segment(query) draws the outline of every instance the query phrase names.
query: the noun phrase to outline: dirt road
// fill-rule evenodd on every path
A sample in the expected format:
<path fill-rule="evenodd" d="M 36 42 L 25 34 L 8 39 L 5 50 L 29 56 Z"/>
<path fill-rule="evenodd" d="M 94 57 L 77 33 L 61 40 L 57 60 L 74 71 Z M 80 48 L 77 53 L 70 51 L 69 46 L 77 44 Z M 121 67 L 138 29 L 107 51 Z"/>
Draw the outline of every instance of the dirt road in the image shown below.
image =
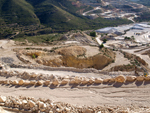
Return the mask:
<path fill-rule="evenodd" d="M 103 84 L 97 85 L 83 86 L 77 85 L 79 86 L 73 87 L 68 85 L 64 86 L 52 87 L 53 86 L 46 87 L 42 86 L 38 87 L 33 86 L 31 87 L 25 87 L 9 86 L 1 85 L 0 88 L 0 95 L 11 96 L 25 96 L 29 97 L 42 98 L 54 100 L 56 102 L 62 102 L 69 103 L 73 105 L 81 105 L 99 106 L 103 105 L 114 106 L 122 106 L 126 107 L 133 106 L 146 106 L 150 107 L 150 82 L 136 82 L 132 83 L 128 83 L 122 84 L 117 83 L 109 84 Z M 17 78 L 7 78 L 12 80 Z M 0 79 L 6 79 L 4 78 L 0 77 L 2 78 Z"/>

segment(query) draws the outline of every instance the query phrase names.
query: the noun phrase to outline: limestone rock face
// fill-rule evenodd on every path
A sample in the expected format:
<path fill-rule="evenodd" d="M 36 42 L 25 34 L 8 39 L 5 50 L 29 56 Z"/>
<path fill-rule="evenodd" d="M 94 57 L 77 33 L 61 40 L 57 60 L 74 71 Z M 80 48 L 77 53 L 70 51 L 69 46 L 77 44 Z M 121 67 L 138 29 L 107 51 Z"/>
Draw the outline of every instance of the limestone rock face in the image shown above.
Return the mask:
<path fill-rule="evenodd" d="M 139 76 L 135 79 L 138 81 L 144 81 L 144 77 L 143 76 Z"/>
<path fill-rule="evenodd" d="M 119 75 L 119 76 L 115 78 L 116 83 L 117 82 L 123 83 L 127 80 L 126 79 L 123 75 Z"/>
<path fill-rule="evenodd" d="M 126 81 L 132 82 L 136 80 L 136 76 L 126 76 Z"/>
<path fill-rule="evenodd" d="M 46 54 L 45 58 L 44 55 L 40 57 L 39 57 L 35 60 L 37 63 L 53 67 L 57 67 L 64 66 L 68 67 L 83 68 L 90 68 L 101 69 L 103 68 L 115 60 L 115 53 L 111 50 L 105 48 L 100 51 L 96 54 L 92 56 L 93 55 L 89 56 L 88 57 L 88 53 L 86 48 L 79 46 L 71 46 L 67 47 L 63 47 L 59 48 L 54 51 L 55 54 L 51 55 L 51 57 L 47 57 L 50 55 L 48 54 Z"/>
<path fill-rule="evenodd" d="M 0 96 L 0 103 L 4 103 L 7 99 L 5 96 Z"/>
<path fill-rule="evenodd" d="M 82 47 L 78 46 L 69 46 L 71 47 L 61 48 L 56 50 L 57 53 L 62 55 L 65 56 L 73 56 L 77 57 L 79 55 L 83 55 L 86 51 L 86 49 Z"/>

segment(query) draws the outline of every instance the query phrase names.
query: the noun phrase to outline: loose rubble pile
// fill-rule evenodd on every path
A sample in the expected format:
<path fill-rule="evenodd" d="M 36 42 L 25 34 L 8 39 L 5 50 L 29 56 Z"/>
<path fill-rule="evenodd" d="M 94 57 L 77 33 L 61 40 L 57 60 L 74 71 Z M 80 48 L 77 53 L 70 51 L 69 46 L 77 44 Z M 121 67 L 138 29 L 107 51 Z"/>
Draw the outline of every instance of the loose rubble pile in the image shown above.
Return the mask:
<path fill-rule="evenodd" d="M 112 83 L 123 83 L 127 82 L 142 81 L 150 81 L 150 76 L 145 77 L 143 76 L 128 76 L 120 75 L 116 77 L 112 78 L 106 78 L 106 79 L 90 77 L 92 78 L 85 77 L 73 76 L 64 76 L 64 77 L 52 75 L 39 74 L 33 73 L 24 72 L 22 73 L 15 71 L 11 71 L 1 70 L 0 73 L 1 76 L 4 77 L 12 77 L 16 76 L 16 77 L 21 79 L 17 80 L 0 80 L 0 84 L 10 85 L 27 86 L 27 85 L 34 86 L 45 86 L 49 87 L 51 85 L 56 86 L 73 85 L 77 85 L 75 86 L 82 85 L 96 85 Z"/>
<path fill-rule="evenodd" d="M 134 108 L 136 107 L 130 108 L 107 106 L 99 106 L 95 107 L 91 106 L 83 106 L 71 105 L 67 103 L 57 102 L 51 101 L 53 100 L 45 99 L 40 99 L 42 98 L 36 99 L 32 97 L 23 97 L 21 96 L 17 97 L 7 96 L 9 97 L 3 96 L 1 94 L 0 99 L 0 106 L 8 107 L 11 110 L 15 112 L 20 112 L 27 111 L 27 113 L 132 113 L 136 113 L 132 111 L 140 111 L 140 108 Z M 150 109 L 146 108 L 141 108 L 142 111 L 150 111 Z"/>

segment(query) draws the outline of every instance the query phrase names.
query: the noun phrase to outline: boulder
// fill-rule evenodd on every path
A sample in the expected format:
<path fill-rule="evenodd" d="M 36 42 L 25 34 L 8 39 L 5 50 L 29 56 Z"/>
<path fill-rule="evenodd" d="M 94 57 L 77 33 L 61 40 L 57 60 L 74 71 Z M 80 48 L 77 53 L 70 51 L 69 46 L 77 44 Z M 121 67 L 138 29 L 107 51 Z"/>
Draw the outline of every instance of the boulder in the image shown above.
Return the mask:
<path fill-rule="evenodd" d="M 14 80 L 13 83 L 13 85 L 18 85 L 19 82 L 16 80 Z"/>
<path fill-rule="evenodd" d="M 103 79 L 103 83 L 108 83 L 109 82 L 111 78 L 105 78 L 107 79 Z"/>
<path fill-rule="evenodd" d="M 43 81 L 41 80 L 39 81 L 37 81 L 36 86 L 40 86 L 43 85 Z"/>
<path fill-rule="evenodd" d="M 62 109 L 58 108 L 55 110 L 59 113 L 63 111 Z"/>
<path fill-rule="evenodd" d="M 75 80 L 73 79 L 71 80 L 70 80 L 69 84 L 74 85 L 72 84 L 76 84 Z"/>
<path fill-rule="evenodd" d="M 9 84 L 9 80 L 6 80 L 2 83 L 6 84 Z"/>
<path fill-rule="evenodd" d="M 93 84 L 95 82 L 95 78 L 93 77 L 89 79 L 88 84 L 89 85 Z"/>
<path fill-rule="evenodd" d="M 29 100 L 29 103 L 28 101 L 30 108 L 37 106 L 36 105 L 36 103 L 31 100 Z"/>
<path fill-rule="evenodd" d="M 68 112 L 72 109 L 65 107 L 65 110 Z"/>
<path fill-rule="evenodd" d="M 91 113 L 93 112 L 89 109 L 85 109 L 84 111 L 83 109 L 83 113 Z"/>
<path fill-rule="evenodd" d="M 38 75 L 34 73 L 31 73 L 30 76 L 30 78 L 36 78 Z"/>
<path fill-rule="evenodd" d="M 110 78 L 109 81 L 109 83 L 114 83 L 115 82 L 115 78 Z"/>
<path fill-rule="evenodd" d="M 88 84 L 89 79 L 85 77 L 83 79 L 82 77 L 81 84 L 84 85 Z"/>
<path fill-rule="evenodd" d="M 28 102 L 26 101 L 28 100 L 23 100 L 22 103 L 24 107 L 25 104 L 26 106 Z"/>
<path fill-rule="evenodd" d="M 67 79 L 63 79 L 61 83 L 59 84 L 63 85 L 67 85 L 65 84 L 69 83 L 69 80 Z"/>
<path fill-rule="evenodd" d="M 133 82 L 136 80 L 136 76 L 126 76 L 126 81 Z"/>
<path fill-rule="evenodd" d="M 30 85 L 35 85 L 36 83 L 36 81 L 30 81 Z"/>
<path fill-rule="evenodd" d="M 4 80 L 0 80 L 0 84 L 3 84 L 4 82 Z"/>
<path fill-rule="evenodd" d="M 74 79 L 75 84 L 80 84 L 81 82 L 81 77 L 80 79 L 77 75 Z"/>
<path fill-rule="evenodd" d="M 55 86 L 59 85 L 59 81 L 56 79 L 54 79 L 52 83 L 54 86 Z"/>
<path fill-rule="evenodd" d="M 138 81 L 144 81 L 144 76 L 139 76 L 135 79 Z"/>
<path fill-rule="evenodd" d="M 24 80 L 19 80 L 18 86 L 19 84 L 20 86 L 24 84 Z"/>
<path fill-rule="evenodd" d="M 26 79 L 30 78 L 30 74 L 26 72 L 25 72 L 21 75 L 23 79 Z"/>
<path fill-rule="evenodd" d="M 146 76 L 148 77 L 144 77 L 144 80 L 149 81 L 150 81 L 150 75 Z"/>
<path fill-rule="evenodd" d="M 38 101 L 39 110 L 40 109 L 44 107 L 44 103 L 40 101 Z"/>
<path fill-rule="evenodd" d="M 22 103 L 19 99 L 18 102 L 17 100 L 15 104 L 18 105 L 22 105 Z"/>
<path fill-rule="evenodd" d="M 43 84 L 46 86 L 50 85 L 50 80 L 46 80 Z"/>
<path fill-rule="evenodd" d="M 30 81 L 25 80 L 24 83 L 25 86 L 30 85 Z"/>
<path fill-rule="evenodd" d="M 116 77 L 115 80 L 117 82 L 123 83 L 127 80 L 126 79 L 124 75 L 120 75 Z"/>
<path fill-rule="evenodd" d="M 7 99 L 7 97 L 5 96 L 0 96 L 0 103 L 5 103 Z"/>
<path fill-rule="evenodd" d="M 8 81 L 10 82 L 8 83 L 13 84 L 13 81 L 11 80 Z"/>
<path fill-rule="evenodd" d="M 95 78 L 95 82 L 93 83 L 97 84 L 101 84 L 103 81 L 103 79 L 99 78 Z"/>

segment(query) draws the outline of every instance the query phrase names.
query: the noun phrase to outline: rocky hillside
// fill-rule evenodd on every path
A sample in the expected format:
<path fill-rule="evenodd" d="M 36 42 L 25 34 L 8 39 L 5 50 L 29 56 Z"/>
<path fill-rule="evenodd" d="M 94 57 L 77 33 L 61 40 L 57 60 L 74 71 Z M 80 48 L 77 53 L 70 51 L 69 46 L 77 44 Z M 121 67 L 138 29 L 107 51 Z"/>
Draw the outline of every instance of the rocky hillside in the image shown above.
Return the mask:
<path fill-rule="evenodd" d="M 0 0 L 0 38 L 6 38 L 10 36 L 8 35 L 12 35 L 17 31 L 21 32 L 19 36 L 23 36 L 29 32 L 34 31 L 38 32 L 40 30 L 44 30 L 44 33 L 46 28 L 50 28 L 49 33 L 52 32 L 61 32 L 68 31 L 74 29 L 82 29 L 80 30 L 87 29 L 96 29 L 101 27 L 118 25 L 127 23 L 131 22 L 125 19 L 109 20 L 104 19 L 100 17 L 95 20 L 92 20 L 88 18 L 83 16 L 82 13 L 91 10 L 95 7 L 92 4 L 96 2 L 100 5 L 99 1 L 93 1 L 91 5 L 84 4 L 83 2 L 75 0 L 43 0 L 37 0 L 39 1 L 31 0 Z"/>
<path fill-rule="evenodd" d="M 123 11 L 124 13 L 129 12 L 133 12 L 137 13 L 141 15 L 137 20 L 137 21 L 141 21 L 142 19 L 147 20 L 150 18 L 147 14 L 148 13 L 149 15 L 149 12 L 143 13 L 146 9 L 147 12 L 147 7 L 142 8 L 138 8 L 142 6 L 141 5 L 135 4 L 129 3 L 131 2 L 121 1 L 119 2 L 120 6 L 119 4 L 118 6 L 118 0 L 111 0 L 113 1 L 107 0 L 37 0 L 39 1 L 31 0 L 0 0 L 0 38 L 9 38 L 17 32 L 20 32 L 18 33 L 18 37 L 22 37 L 25 35 L 29 35 L 27 36 L 38 34 L 44 34 L 56 32 L 64 32 L 72 30 L 80 29 L 81 30 L 92 29 L 96 29 L 109 26 L 114 26 L 122 24 L 127 24 L 132 22 L 126 18 L 128 17 L 123 18 L 119 18 L 107 19 L 105 13 L 111 11 L 112 14 L 116 14 L 118 9 L 120 13 L 121 12 Z M 96 10 L 97 7 L 99 7 L 99 10 Z M 97 16 L 92 16 L 95 15 Z"/>

